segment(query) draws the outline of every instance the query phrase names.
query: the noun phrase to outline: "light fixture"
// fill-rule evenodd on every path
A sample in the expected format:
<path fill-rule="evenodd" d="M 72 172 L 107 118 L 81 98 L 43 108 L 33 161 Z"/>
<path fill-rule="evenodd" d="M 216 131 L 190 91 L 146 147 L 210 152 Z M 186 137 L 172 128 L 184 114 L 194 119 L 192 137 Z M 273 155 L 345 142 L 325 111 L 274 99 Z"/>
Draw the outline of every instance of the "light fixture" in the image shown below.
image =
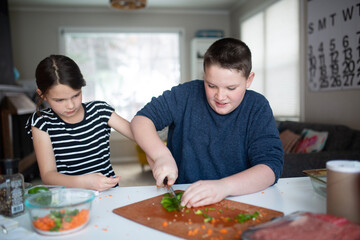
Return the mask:
<path fill-rule="evenodd" d="M 147 0 L 110 0 L 110 3 L 111 7 L 118 9 L 127 10 L 131 10 L 145 8 L 146 6 Z"/>

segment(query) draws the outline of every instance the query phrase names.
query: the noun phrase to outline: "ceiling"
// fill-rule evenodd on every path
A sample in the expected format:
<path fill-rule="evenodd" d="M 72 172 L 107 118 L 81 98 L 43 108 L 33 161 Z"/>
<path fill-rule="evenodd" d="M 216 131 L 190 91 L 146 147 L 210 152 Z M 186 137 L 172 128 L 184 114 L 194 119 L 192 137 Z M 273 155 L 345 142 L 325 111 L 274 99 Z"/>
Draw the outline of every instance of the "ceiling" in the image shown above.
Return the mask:
<path fill-rule="evenodd" d="M 159 10 L 163 9 L 170 10 L 168 9 L 174 10 L 178 9 L 185 10 L 199 10 L 204 11 L 208 10 L 213 11 L 230 11 L 245 2 L 247 0 L 147 0 L 148 2 L 146 9 L 152 9 Z M 42 7 L 48 8 L 57 7 L 72 8 L 76 7 L 91 8 L 100 7 L 105 8 L 109 8 L 109 0 L 8 0 L 9 7 L 20 7 L 25 8 L 29 7 L 34 8 L 39 7 L 44 8 Z"/>

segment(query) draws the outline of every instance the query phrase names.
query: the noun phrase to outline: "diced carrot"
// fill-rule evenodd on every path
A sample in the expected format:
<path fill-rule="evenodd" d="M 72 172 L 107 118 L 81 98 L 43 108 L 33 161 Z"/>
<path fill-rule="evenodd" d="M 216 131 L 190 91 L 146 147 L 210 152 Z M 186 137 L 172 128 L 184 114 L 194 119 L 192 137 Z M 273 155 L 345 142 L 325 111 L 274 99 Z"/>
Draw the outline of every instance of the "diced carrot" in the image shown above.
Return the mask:
<path fill-rule="evenodd" d="M 188 230 L 188 236 L 192 236 L 196 235 L 199 231 L 199 228 L 195 228 L 194 230 Z"/>
<path fill-rule="evenodd" d="M 168 226 L 168 222 L 166 221 L 165 220 L 162 224 L 162 226 L 167 227 Z"/>
<path fill-rule="evenodd" d="M 224 228 L 219 231 L 219 232 L 223 234 L 227 234 L 227 229 Z"/>

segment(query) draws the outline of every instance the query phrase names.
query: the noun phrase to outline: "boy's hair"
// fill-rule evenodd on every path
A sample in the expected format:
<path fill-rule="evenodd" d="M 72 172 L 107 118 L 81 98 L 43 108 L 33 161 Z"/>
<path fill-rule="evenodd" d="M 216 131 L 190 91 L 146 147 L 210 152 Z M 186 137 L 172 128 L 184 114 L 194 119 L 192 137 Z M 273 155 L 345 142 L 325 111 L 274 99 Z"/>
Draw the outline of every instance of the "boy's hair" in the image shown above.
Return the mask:
<path fill-rule="evenodd" d="M 209 67 L 212 65 L 217 65 L 222 68 L 229 69 L 235 69 L 243 73 L 246 78 L 248 78 L 250 74 L 252 68 L 251 57 L 251 52 L 247 45 L 239 39 L 231 38 L 223 38 L 216 41 L 209 47 L 204 56 L 204 64 L 203 62 L 204 72 L 205 72 L 207 67 Z"/>
<path fill-rule="evenodd" d="M 60 55 L 51 55 L 41 61 L 38 65 L 35 72 L 37 86 L 43 95 L 47 94 L 50 88 L 59 84 L 67 85 L 72 88 L 77 90 L 82 88 L 86 83 L 80 70 L 77 64 L 73 60 L 66 56 Z M 41 97 L 39 96 L 37 105 L 37 109 L 41 105 L 43 101 Z"/>

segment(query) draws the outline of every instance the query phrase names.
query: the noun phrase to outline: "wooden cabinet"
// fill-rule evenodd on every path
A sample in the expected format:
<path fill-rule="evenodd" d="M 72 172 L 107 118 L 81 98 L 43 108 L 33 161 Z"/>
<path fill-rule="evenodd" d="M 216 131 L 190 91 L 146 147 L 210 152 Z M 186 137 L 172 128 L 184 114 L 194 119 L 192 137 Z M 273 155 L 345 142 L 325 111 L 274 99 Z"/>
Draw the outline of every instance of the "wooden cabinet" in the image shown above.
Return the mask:
<path fill-rule="evenodd" d="M 212 43 L 219 39 L 214 37 L 212 38 L 194 38 L 191 43 L 191 80 L 198 79 L 203 79 L 203 57 L 205 53 Z"/>
<path fill-rule="evenodd" d="M 6 93 L 0 104 L 1 140 L 1 158 L 8 159 L 19 159 L 18 171 L 23 174 L 26 181 L 32 180 L 37 173 L 36 157 L 33 148 L 32 141 L 25 131 L 25 124 L 30 115 L 36 110 L 36 104 L 28 97 L 22 93 Z"/>

